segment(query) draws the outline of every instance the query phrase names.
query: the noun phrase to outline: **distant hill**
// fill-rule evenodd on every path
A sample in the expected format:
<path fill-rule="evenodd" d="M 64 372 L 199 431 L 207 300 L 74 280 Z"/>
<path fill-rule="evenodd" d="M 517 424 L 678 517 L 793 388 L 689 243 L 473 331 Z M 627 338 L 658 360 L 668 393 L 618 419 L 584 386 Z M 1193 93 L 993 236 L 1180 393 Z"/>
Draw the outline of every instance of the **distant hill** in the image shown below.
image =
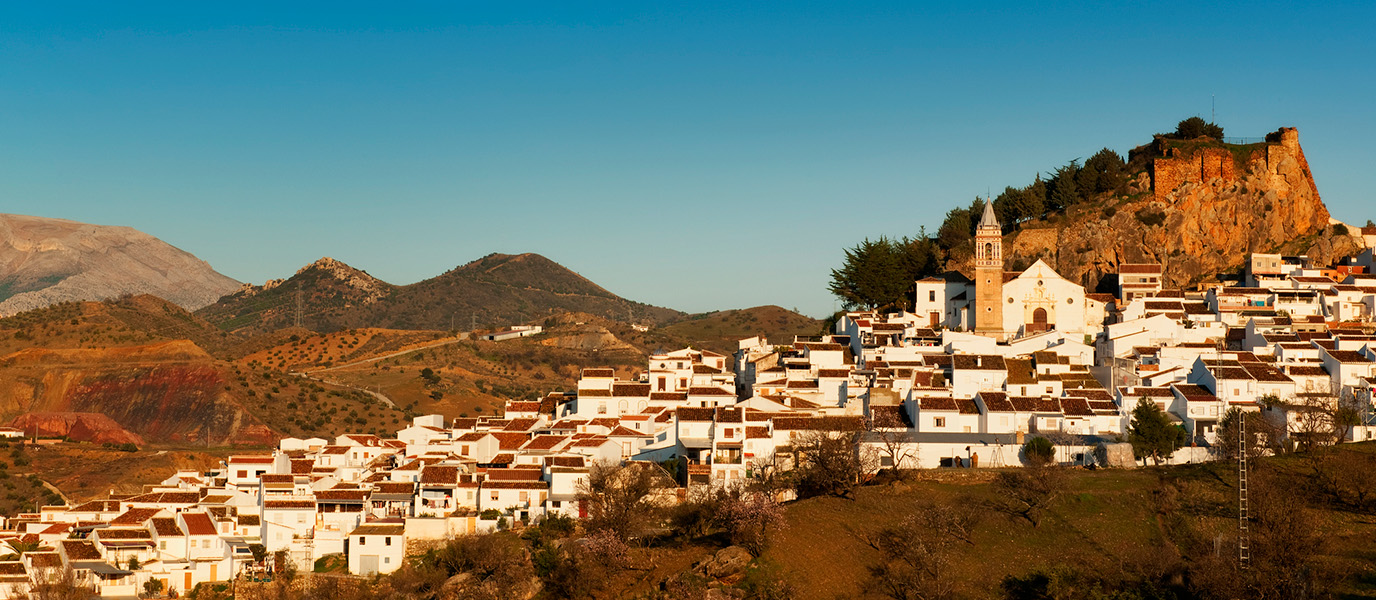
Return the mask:
<path fill-rule="evenodd" d="M 238 282 L 215 271 L 205 262 L 152 236 L 128 227 L 94 225 L 59 219 L 5 214 L 0 214 L 0 317 L 63 302 L 107 299 L 129 294 L 153 294 L 189 309 L 199 308 L 238 288 Z"/>
<path fill-rule="evenodd" d="M 328 257 L 307 266 L 286 280 L 271 281 L 262 286 L 248 286 L 198 311 L 198 315 L 226 330 L 245 333 L 264 333 L 295 324 L 299 297 L 302 327 L 324 332 L 375 327 L 394 329 L 427 330 L 469 329 L 475 321 L 479 328 L 496 327 L 542 319 L 560 312 L 581 312 L 616 320 L 661 324 L 681 318 L 682 313 L 621 298 L 551 260 L 536 254 L 505 255 L 492 254 L 430 279 L 404 286 L 392 285 Z"/>
<path fill-rule="evenodd" d="M 647 341 L 657 341 L 662 347 L 681 346 L 690 346 L 729 355 L 737 350 L 739 340 L 758 335 L 766 337 L 774 344 L 791 343 L 795 336 L 811 336 L 821 334 L 823 327 L 823 322 L 774 305 L 767 305 L 752 308 L 720 311 L 689 316 L 682 320 L 659 329 L 646 332 Z"/>

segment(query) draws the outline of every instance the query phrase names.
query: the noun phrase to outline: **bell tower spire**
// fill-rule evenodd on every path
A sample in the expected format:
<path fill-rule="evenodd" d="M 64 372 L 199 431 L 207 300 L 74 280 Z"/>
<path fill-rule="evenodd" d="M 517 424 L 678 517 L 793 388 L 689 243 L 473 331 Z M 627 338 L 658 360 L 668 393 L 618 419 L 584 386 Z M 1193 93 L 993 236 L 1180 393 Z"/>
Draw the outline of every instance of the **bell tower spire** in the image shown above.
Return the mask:
<path fill-rule="evenodd" d="M 991 201 L 986 200 L 982 217 L 976 229 L 975 240 L 975 310 L 974 323 L 976 333 L 1001 337 L 1003 333 L 1002 304 L 1003 263 L 1001 226 L 994 212 Z"/>

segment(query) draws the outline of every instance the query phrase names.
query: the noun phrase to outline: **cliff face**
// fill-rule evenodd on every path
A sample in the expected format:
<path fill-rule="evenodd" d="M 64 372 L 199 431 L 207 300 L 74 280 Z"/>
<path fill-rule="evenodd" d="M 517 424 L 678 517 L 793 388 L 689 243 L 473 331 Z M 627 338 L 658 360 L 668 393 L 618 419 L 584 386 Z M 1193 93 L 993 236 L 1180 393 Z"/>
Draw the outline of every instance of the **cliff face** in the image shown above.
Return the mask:
<path fill-rule="evenodd" d="M 100 300 L 130 294 L 153 294 L 190 310 L 205 306 L 239 287 L 239 283 L 215 271 L 205 262 L 152 236 L 127 227 L 99 226 L 58 219 L 0 214 L 0 317 L 68 301 Z"/>
<path fill-rule="evenodd" d="M 1128 186 L 1126 195 L 1103 197 L 1101 201 L 1078 206 L 1054 222 L 1032 223 L 1004 240 L 1009 266 L 1029 264 L 1039 258 L 1047 260 L 1062 276 L 1093 289 L 1105 274 L 1115 273 L 1121 263 L 1149 262 L 1163 264 L 1166 287 L 1183 287 L 1212 274 L 1229 271 L 1243 264 L 1248 253 L 1273 251 L 1297 239 L 1324 231 L 1330 221 L 1293 128 L 1283 128 L 1261 143 L 1245 145 L 1224 144 L 1204 138 L 1196 140 L 1157 139 L 1152 145 L 1135 150 L 1131 163 L 1145 167 Z"/>

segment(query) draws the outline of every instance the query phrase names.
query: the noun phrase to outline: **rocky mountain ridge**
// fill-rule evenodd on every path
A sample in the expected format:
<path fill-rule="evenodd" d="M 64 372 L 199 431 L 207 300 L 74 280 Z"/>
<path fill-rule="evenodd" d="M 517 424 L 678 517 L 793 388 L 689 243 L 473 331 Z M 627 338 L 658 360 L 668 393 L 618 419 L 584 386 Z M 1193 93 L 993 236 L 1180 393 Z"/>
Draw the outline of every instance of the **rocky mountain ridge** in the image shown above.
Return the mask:
<path fill-rule="evenodd" d="M 150 235 L 128 227 L 94 225 L 67 220 L 0 213 L 0 317 L 63 302 L 107 299 L 131 294 L 154 294 L 190 310 L 205 306 L 239 287 L 238 282 L 217 272 L 203 261 Z"/>
<path fill-rule="evenodd" d="M 408 285 L 392 285 L 335 259 L 324 258 L 302 268 L 290 278 L 268 282 L 262 286 L 246 286 L 196 313 L 228 331 L 252 334 L 269 332 L 293 325 L 300 313 L 302 326 L 321 332 L 373 327 L 421 330 L 447 330 L 503 326 L 542 318 L 561 312 L 583 312 L 617 320 L 634 320 L 658 324 L 681 318 L 680 312 L 623 299 L 574 272 L 538 254 L 527 253 L 518 255 L 492 254 L 460 266 L 438 276 Z"/>

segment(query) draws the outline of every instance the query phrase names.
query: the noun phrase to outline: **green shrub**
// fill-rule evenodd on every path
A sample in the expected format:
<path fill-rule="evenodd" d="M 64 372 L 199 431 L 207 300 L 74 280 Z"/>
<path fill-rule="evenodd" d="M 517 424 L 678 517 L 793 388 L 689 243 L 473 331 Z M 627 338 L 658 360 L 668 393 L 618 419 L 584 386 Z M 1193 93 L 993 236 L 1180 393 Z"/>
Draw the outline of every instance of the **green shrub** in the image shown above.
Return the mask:
<path fill-rule="evenodd" d="M 1023 451 L 1024 455 L 1029 463 L 1035 465 L 1044 465 L 1054 460 L 1055 446 L 1047 437 L 1038 436 L 1029 440 L 1024 444 Z"/>
<path fill-rule="evenodd" d="M 1166 216 L 1163 211 L 1147 208 L 1137 212 L 1135 216 L 1138 221 L 1149 227 L 1161 226 L 1164 223 Z"/>

